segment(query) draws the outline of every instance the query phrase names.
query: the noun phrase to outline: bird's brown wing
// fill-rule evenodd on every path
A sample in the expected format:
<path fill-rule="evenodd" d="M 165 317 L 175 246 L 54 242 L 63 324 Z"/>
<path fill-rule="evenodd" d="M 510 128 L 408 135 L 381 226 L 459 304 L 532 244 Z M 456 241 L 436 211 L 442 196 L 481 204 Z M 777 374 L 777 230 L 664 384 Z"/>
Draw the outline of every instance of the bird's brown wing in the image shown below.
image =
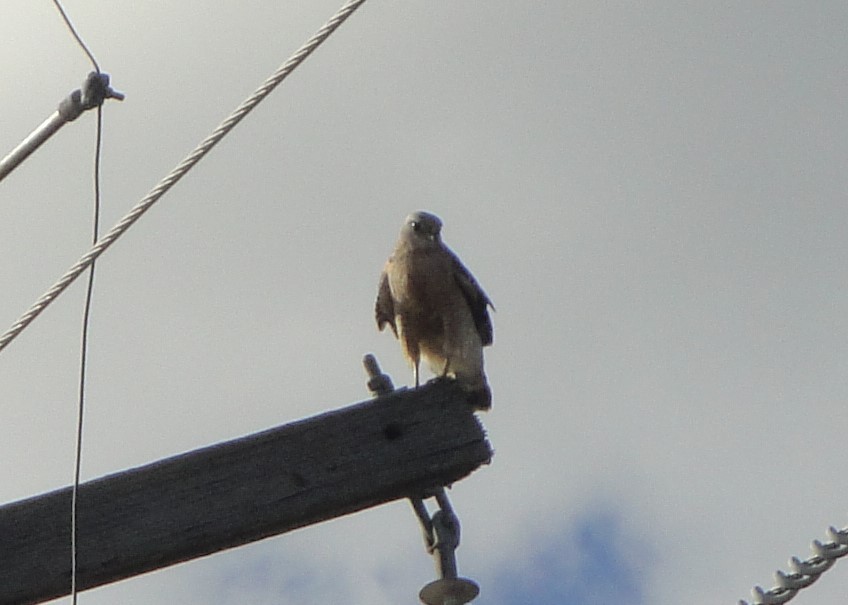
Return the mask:
<path fill-rule="evenodd" d="M 493 344 L 493 326 L 488 311 L 488 307 L 495 308 L 491 301 L 472 275 L 455 254 L 451 253 L 454 276 L 459 287 L 471 311 L 475 324 L 476 330 L 480 336 L 483 347 Z"/>
<path fill-rule="evenodd" d="M 388 322 L 396 338 L 397 336 L 397 329 L 395 323 L 394 303 L 389 285 L 388 275 L 385 269 L 381 275 L 375 307 L 375 316 L 377 324 L 379 330 L 382 331 Z"/>

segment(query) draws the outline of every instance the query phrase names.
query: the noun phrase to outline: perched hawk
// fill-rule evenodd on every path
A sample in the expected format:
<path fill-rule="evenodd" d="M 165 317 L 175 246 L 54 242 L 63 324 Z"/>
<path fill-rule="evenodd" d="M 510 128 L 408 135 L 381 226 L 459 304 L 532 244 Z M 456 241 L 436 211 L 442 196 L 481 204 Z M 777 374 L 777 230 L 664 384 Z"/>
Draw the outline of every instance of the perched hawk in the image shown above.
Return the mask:
<path fill-rule="evenodd" d="M 408 216 L 402 228 L 394 251 L 388 260 L 381 276 L 375 310 L 377 326 L 381 330 L 388 324 L 400 342 L 404 354 L 413 369 L 415 386 L 419 386 L 419 365 L 422 357 L 435 375 L 453 377 L 462 388 L 469 393 L 469 400 L 478 409 L 490 409 L 491 394 L 483 367 L 483 347 L 493 343 L 493 330 L 488 310 L 492 303 L 471 274 L 452 251 L 440 241 L 441 220 L 433 214 L 420 211 Z"/>

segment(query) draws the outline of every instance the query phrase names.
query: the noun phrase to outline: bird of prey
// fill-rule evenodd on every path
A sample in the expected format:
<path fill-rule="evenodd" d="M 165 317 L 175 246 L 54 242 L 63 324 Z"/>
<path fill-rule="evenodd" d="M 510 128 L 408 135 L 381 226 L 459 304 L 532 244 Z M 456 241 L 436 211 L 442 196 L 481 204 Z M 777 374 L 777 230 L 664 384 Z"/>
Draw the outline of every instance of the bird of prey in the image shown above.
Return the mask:
<path fill-rule="evenodd" d="M 487 307 L 495 308 L 489 298 L 459 259 L 441 240 L 442 221 L 433 214 L 420 211 L 409 214 L 401 230 L 395 249 L 385 265 L 380 280 L 375 310 L 377 326 L 381 332 L 387 323 L 400 342 L 402 350 L 413 370 L 415 386 L 419 386 L 419 365 L 422 358 L 436 376 L 454 378 L 462 389 L 468 393 L 470 402 L 478 409 L 490 409 L 491 394 L 483 366 L 483 347 L 493 343 L 493 329 Z"/>

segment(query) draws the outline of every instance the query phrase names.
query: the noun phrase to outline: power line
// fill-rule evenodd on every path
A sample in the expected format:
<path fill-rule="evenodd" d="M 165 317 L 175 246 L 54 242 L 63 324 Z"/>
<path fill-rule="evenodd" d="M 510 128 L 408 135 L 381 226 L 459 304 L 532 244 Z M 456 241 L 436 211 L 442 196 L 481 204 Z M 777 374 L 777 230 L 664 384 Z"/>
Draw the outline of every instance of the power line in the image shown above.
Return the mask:
<path fill-rule="evenodd" d="M 71 586 L 72 604 L 77 605 L 77 559 L 78 497 L 81 475 L 84 412 L 86 395 L 88 348 L 90 317 L 93 295 L 95 272 L 95 264 L 91 263 L 86 292 L 83 315 L 80 351 L 80 364 L 75 455 L 72 497 L 71 554 L 72 558 L 71 573 Z M 102 143 L 102 107 L 97 107 L 96 139 L 94 157 L 94 207 L 92 231 L 92 242 L 96 243 L 99 232 L 100 206 L 100 163 Z"/>
<path fill-rule="evenodd" d="M 67 28 L 83 51 L 84 51 L 97 73 L 100 73 L 100 68 L 94 56 L 79 34 L 59 1 L 60 0 L 53 0 L 53 2 L 59 12 L 65 23 Z"/>
<path fill-rule="evenodd" d="M 244 101 L 209 135 L 144 197 L 109 231 L 86 253 L 0 337 L 0 352 L 11 342 L 104 252 L 120 237 L 175 184 L 187 173 L 254 108 L 263 100 L 352 14 L 366 0 L 350 0 L 255 91 Z"/>
<path fill-rule="evenodd" d="M 76 605 L 78 600 L 77 583 L 77 562 L 78 496 L 81 474 L 84 416 L 87 375 L 88 341 L 95 272 L 95 263 L 91 262 L 83 312 L 80 349 L 80 363 L 74 465 L 74 476 L 71 503 L 71 590 L 72 604 Z M 99 230 L 100 206 L 100 167 L 102 132 L 102 103 L 97 105 L 96 138 L 94 156 L 94 207 L 92 231 L 92 244 L 97 242 Z M 63 19 L 67 28 L 91 62 L 99 77 L 101 73 L 100 68 L 94 56 L 79 34 L 59 1 L 52 0 Z"/>
<path fill-rule="evenodd" d="M 767 591 L 758 585 L 751 591 L 755 599 L 751 605 L 782 605 L 795 597 L 800 590 L 813 584 L 822 574 L 833 566 L 838 558 L 848 555 L 848 527 L 839 530 L 831 526 L 827 532 L 831 541 L 824 543 L 818 540 L 814 540 L 811 547 L 815 554 L 803 562 L 796 557 L 792 557 L 789 562 L 792 572 L 788 574 L 782 571 L 777 571 L 775 575 L 777 582 L 777 586 Z M 738 605 L 749 605 L 747 601 L 740 600 Z"/>

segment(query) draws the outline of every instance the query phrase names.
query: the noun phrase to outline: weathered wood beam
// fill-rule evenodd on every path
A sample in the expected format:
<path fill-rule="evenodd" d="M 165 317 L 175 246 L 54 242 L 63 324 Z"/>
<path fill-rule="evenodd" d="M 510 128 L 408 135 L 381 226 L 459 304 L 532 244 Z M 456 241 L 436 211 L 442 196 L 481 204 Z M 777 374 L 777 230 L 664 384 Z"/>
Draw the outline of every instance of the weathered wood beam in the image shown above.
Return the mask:
<path fill-rule="evenodd" d="M 492 453 L 480 424 L 458 390 L 447 382 L 435 382 L 415 390 L 405 390 L 252 435 L 187 453 L 85 483 L 80 486 L 78 504 L 78 588 L 84 590 L 402 498 L 421 494 L 430 488 L 455 482 L 489 461 Z M 70 487 L 0 507 L 0 605 L 37 603 L 70 593 Z"/>

